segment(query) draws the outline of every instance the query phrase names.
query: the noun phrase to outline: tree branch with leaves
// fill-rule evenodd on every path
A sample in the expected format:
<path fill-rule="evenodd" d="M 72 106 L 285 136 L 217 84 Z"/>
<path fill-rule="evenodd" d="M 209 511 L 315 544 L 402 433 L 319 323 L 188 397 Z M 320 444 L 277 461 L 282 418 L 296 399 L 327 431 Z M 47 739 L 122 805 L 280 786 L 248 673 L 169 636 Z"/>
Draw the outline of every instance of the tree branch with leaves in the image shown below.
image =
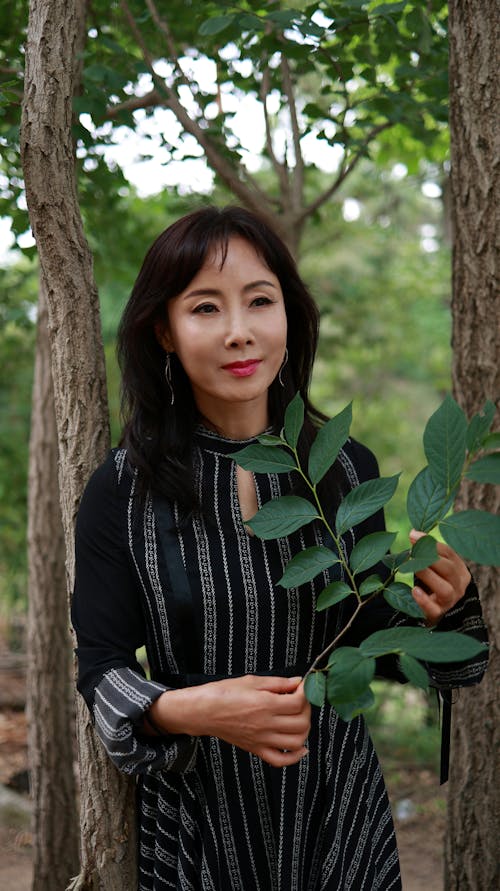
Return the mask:
<path fill-rule="evenodd" d="M 311 581 L 321 572 L 338 566 L 340 578 L 330 582 L 320 594 L 315 608 L 320 611 L 351 598 L 356 604 L 347 623 L 314 659 L 305 676 L 305 691 L 312 704 L 321 705 L 326 697 L 346 721 L 369 708 L 375 700 L 370 685 L 375 673 L 376 657 L 398 655 L 400 670 L 413 683 L 427 690 L 430 681 L 422 662 L 456 662 L 475 657 L 485 646 L 470 636 L 453 631 L 434 631 L 414 624 L 424 620 L 424 614 L 412 595 L 412 588 L 396 576 L 413 574 L 432 566 L 438 558 L 437 541 L 430 533 L 435 529 L 460 556 L 483 564 L 500 565 L 500 517 L 484 511 L 450 512 L 463 479 L 500 484 L 500 434 L 490 432 L 496 408 L 490 400 L 469 422 L 456 402 L 449 395 L 427 423 L 423 439 L 428 465 L 415 477 L 408 490 L 407 511 L 413 527 L 426 533 L 409 548 L 392 555 L 389 550 L 398 533 L 378 531 L 361 538 L 348 554 L 343 535 L 379 511 L 393 497 L 400 475 L 364 481 L 344 495 L 333 519 L 320 501 L 318 485 L 334 464 L 349 435 L 352 418 L 351 404 L 320 428 L 309 452 L 307 472 L 299 460 L 298 443 L 304 419 L 304 402 L 298 393 L 287 407 L 281 435 L 262 434 L 257 442 L 231 455 L 240 466 L 252 472 L 298 473 L 310 496 L 285 495 L 264 504 L 247 525 L 261 539 L 273 539 L 288 535 L 315 520 L 323 525 L 328 545 L 313 546 L 300 551 L 289 561 L 277 585 L 293 589 Z M 338 646 L 362 610 L 376 597 L 383 597 L 393 609 L 413 619 L 413 626 L 376 630 L 356 647 Z"/>

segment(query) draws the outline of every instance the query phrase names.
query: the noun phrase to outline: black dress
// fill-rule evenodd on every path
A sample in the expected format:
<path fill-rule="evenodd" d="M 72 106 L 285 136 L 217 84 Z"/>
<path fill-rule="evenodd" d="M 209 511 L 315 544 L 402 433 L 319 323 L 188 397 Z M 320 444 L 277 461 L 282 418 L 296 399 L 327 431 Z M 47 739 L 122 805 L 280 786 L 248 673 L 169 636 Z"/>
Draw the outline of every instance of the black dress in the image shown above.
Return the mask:
<path fill-rule="evenodd" d="M 296 765 L 281 769 L 216 738 L 180 736 L 148 737 L 141 733 L 142 714 L 165 689 L 244 674 L 301 675 L 347 617 L 337 609 L 316 613 L 315 599 L 339 568 L 320 574 L 312 583 L 288 591 L 276 585 L 289 558 L 302 548 L 323 542 L 321 527 L 313 524 L 285 538 L 267 542 L 248 535 L 241 518 L 234 461 L 227 456 L 243 445 L 199 428 L 195 443 L 196 482 L 204 514 L 183 524 L 176 509 L 160 499 L 141 502 L 134 497 L 136 481 L 123 450 L 114 450 L 88 483 L 81 505 L 77 526 L 73 620 L 78 639 L 79 687 L 93 713 L 96 729 L 110 757 L 121 771 L 138 776 L 140 846 L 139 857 L 139 891 L 161 891 L 168 888 L 210 891 L 393 891 L 401 888 L 397 848 L 389 804 L 378 762 L 362 716 L 346 724 L 329 705 L 313 709 L 308 755 Z M 370 451 L 350 440 L 340 455 L 349 486 L 376 476 L 379 471 Z M 481 637 L 485 634 L 474 586 L 442 623 Z M 448 665 L 432 673 L 435 685 L 454 686 L 478 682 L 484 669 L 484 658 L 460 666 Z M 376 598 L 349 639 L 387 625 L 412 623 Z M 291 480 L 285 475 L 255 474 L 259 505 L 290 490 Z M 384 527 L 381 513 L 344 537 L 347 550 L 360 536 Z M 147 679 L 136 659 L 136 650 L 145 643 L 152 680 Z M 384 671 L 397 677 L 397 668 L 386 661 Z"/>

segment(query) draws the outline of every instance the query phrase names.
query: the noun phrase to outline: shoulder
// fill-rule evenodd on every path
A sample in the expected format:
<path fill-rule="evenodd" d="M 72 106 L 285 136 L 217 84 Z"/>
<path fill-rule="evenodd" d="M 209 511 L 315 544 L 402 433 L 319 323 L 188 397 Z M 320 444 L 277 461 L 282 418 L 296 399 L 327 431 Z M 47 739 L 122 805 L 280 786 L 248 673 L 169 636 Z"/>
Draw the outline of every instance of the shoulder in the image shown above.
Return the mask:
<path fill-rule="evenodd" d="M 354 438 L 350 437 L 341 450 L 339 456 L 339 460 L 342 465 L 351 486 L 379 477 L 379 468 L 377 460 L 373 452 L 366 446 Z"/>
<path fill-rule="evenodd" d="M 77 521 L 77 531 L 81 532 L 89 526 L 94 527 L 116 523 L 123 511 L 123 503 L 132 495 L 134 474 L 127 461 L 126 449 L 114 448 L 108 454 L 106 458 L 92 473 L 84 489 L 79 507 Z"/>
<path fill-rule="evenodd" d="M 133 472 L 128 464 L 126 449 L 120 448 L 112 448 L 105 459 L 92 473 L 85 487 L 82 500 L 102 496 L 106 494 L 118 496 L 127 486 L 130 488 L 130 483 L 133 476 Z"/>

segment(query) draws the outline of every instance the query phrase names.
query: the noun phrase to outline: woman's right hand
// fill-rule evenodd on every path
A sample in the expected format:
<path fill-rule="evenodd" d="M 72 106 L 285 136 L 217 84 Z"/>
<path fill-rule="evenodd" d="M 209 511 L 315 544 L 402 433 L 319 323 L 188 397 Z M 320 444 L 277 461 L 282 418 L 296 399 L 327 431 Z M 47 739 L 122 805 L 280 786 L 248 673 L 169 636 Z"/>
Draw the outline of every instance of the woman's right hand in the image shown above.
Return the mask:
<path fill-rule="evenodd" d="M 208 683 L 200 686 L 167 691 L 154 702 L 150 709 L 152 718 L 165 732 L 215 736 L 244 750 L 257 755 L 272 766 L 283 767 L 296 763 L 308 752 L 304 744 L 310 729 L 311 707 L 304 694 L 303 685 L 300 677 L 290 678 L 247 675 Z"/>

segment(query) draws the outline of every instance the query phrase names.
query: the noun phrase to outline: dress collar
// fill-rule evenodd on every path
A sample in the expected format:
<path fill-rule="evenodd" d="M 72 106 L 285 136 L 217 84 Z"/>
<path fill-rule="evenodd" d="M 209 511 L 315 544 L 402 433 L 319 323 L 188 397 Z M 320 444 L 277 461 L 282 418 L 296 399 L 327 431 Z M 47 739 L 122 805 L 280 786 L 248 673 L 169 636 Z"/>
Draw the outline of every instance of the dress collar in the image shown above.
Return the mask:
<path fill-rule="evenodd" d="M 202 448 L 203 450 L 221 454 L 230 454 L 258 441 L 258 435 L 245 439 L 232 439 L 224 436 L 199 424 L 195 429 L 194 436 L 195 444 Z M 268 433 L 272 432 L 272 428 L 268 428 L 262 433 Z"/>

